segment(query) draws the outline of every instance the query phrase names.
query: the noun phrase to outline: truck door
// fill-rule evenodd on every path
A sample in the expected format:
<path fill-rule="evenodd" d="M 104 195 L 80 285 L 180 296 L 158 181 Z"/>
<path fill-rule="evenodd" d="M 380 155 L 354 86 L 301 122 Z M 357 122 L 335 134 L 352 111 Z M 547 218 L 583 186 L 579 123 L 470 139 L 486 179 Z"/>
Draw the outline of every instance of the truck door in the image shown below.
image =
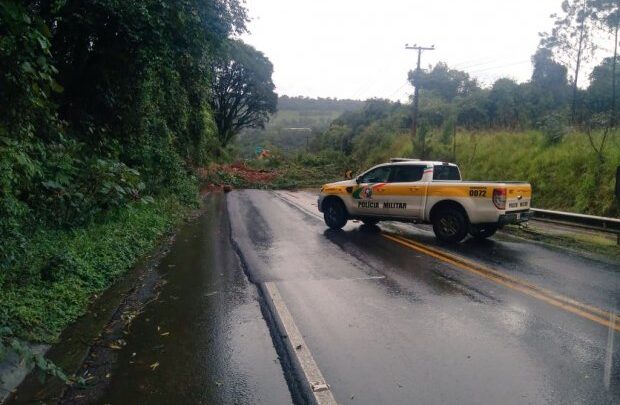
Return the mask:
<path fill-rule="evenodd" d="M 384 211 L 391 216 L 413 218 L 421 218 L 426 194 L 427 182 L 421 181 L 423 177 L 425 165 L 393 165 L 389 180 L 386 187 L 385 196 Z"/>
<path fill-rule="evenodd" d="M 390 166 L 380 166 L 362 175 L 359 179 L 358 185 L 354 189 L 352 193 L 353 202 L 352 207 L 355 214 L 364 215 L 380 216 L 384 214 L 383 205 L 385 201 L 386 191 L 385 187 L 390 176 Z"/>

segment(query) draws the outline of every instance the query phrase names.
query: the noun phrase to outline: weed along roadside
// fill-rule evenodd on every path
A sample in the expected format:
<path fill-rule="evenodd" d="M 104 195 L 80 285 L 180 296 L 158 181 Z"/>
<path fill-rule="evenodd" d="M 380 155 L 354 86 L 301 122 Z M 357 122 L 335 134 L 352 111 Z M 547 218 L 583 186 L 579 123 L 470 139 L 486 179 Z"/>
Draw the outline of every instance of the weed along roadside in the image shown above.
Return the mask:
<path fill-rule="evenodd" d="M 42 275 L 38 281 L 24 285 L 13 283 L 3 285 L 0 306 L 1 321 L 11 333 L 3 343 L 11 347 L 20 341 L 25 347 L 18 356 L 11 355 L 4 358 L 0 376 L 2 399 L 13 393 L 27 369 L 35 368 L 23 383 L 25 390 L 37 386 L 41 376 L 46 382 L 40 395 L 55 397 L 70 384 L 87 383 L 87 377 L 73 374 L 83 361 L 86 354 L 111 318 L 122 308 L 138 305 L 140 300 L 133 299 L 131 294 L 155 290 L 157 280 L 153 279 L 151 270 L 166 252 L 174 238 L 174 230 L 201 211 L 174 198 L 166 198 L 143 204 L 131 205 L 111 215 L 106 222 L 64 232 L 41 233 L 29 242 L 30 254 L 24 257 L 21 266 L 38 270 Z M 50 348 L 43 359 L 40 352 L 31 352 L 30 347 L 38 348 L 40 344 Z M 61 378 L 49 376 L 52 367 L 60 367 Z"/>

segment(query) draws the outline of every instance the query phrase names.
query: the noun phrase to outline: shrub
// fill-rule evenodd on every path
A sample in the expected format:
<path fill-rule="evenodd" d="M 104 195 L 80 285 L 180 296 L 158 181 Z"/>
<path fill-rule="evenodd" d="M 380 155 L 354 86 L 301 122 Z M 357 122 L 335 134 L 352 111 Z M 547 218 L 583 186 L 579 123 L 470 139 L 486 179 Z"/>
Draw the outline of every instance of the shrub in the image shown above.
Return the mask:
<path fill-rule="evenodd" d="M 565 123 L 567 122 L 566 118 L 563 114 L 557 113 L 553 113 L 544 117 L 542 121 L 539 126 L 541 130 L 543 137 L 545 145 L 552 145 L 561 142 L 568 132 L 568 128 Z"/>

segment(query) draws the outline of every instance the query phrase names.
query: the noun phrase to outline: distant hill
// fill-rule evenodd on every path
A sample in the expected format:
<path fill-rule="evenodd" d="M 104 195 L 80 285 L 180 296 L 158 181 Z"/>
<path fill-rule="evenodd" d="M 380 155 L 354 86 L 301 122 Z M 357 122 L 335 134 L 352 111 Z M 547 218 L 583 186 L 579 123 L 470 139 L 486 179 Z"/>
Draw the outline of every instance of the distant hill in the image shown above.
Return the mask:
<path fill-rule="evenodd" d="M 252 129 L 244 131 L 238 136 L 237 143 L 243 156 L 248 157 L 253 156 L 256 147 L 275 148 L 288 152 L 292 152 L 305 149 L 307 142 L 311 142 L 314 137 L 329 127 L 330 123 L 344 112 L 360 110 L 365 103 L 359 100 L 324 98 L 317 98 L 280 96 L 278 100 L 278 112 L 272 116 L 265 129 Z"/>

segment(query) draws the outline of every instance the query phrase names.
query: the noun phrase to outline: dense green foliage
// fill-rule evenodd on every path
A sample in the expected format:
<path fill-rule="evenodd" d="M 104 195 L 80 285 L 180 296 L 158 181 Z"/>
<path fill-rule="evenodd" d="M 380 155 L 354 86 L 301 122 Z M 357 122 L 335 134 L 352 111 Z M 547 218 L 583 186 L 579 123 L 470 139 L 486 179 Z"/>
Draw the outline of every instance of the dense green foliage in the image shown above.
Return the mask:
<path fill-rule="evenodd" d="M 104 0 L 0 0 L 0 326 L 23 338 L 44 341 L 54 340 L 65 325 L 83 312 L 92 294 L 106 288 L 159 238 L 197 200 L 198 182 L 191 169 L 220 155 L 223 147 L 213 111 L 212 79 L 217 66 L 232 44 L 251 56 L 259 53 L 233 39 L 245 30 L 246 14 L 241 0 L 156 0 L 134 1 Z M 256 77 L 271 82 L 271 65 L 263 56 L 261 62 L 270 67 L 266 71 L 246 62 L 246 71 L 238 87 L 252 86 Z M 253 112 L 266 97 L 273 101 L 275 95 L 264 91 L 248 109 Z M 0 350 L 8 335 L 0 335 Z"/>
<path fill-rule="evenodd" d="M 98 0 L 83 8 L 81 1 L 1 0 L 0 5 L 0 165 L 0 183 L 2 191 L 0 208 L 0 270 L 7 271 L 12 268 L 14 258 L 24 253 L 24 241 L 39 227 L 68 228 L 87 224 L 109 210 L 137 201 L 146 201 L 143 196 L 171 193 L 187 201 L 194 199 L 187 162 L 202 163 L 219 148 L 209 105 L 209 60 L 231 33 L 244 29 L 245 14 L 234 0 L 206 2 L 189 0 L 133 2 Z"/>
<path fill-rule="evenodd" d="M 499 78 L 488 88 L 482 88 L 466 72 L 450 69 L 445 63 L 439 63 L 431 69 L 410 73 L 410 80 L 420 87 L 420 125 L 439 127 L 450 125 L 454 122 L 461 127 L 469 129 L 542 129 L 550 117 L 563 117 L 564 124 L 569 125 L 568 117 L 571 105 L 571 87 L 568 80 L 566 67 L 554 61 L 552 51 L 541 47 L 532 58 L 533 72 L 530 82 L 519 83 L 507 78 Z M 589 88 L 579 91 L 578 113 L 574 125 L 581 126 L 600 125 L 601 113 L 609 117 L 612 107 L 612 71 L 613 59 L 607 58 L 591 72 Z"/>

